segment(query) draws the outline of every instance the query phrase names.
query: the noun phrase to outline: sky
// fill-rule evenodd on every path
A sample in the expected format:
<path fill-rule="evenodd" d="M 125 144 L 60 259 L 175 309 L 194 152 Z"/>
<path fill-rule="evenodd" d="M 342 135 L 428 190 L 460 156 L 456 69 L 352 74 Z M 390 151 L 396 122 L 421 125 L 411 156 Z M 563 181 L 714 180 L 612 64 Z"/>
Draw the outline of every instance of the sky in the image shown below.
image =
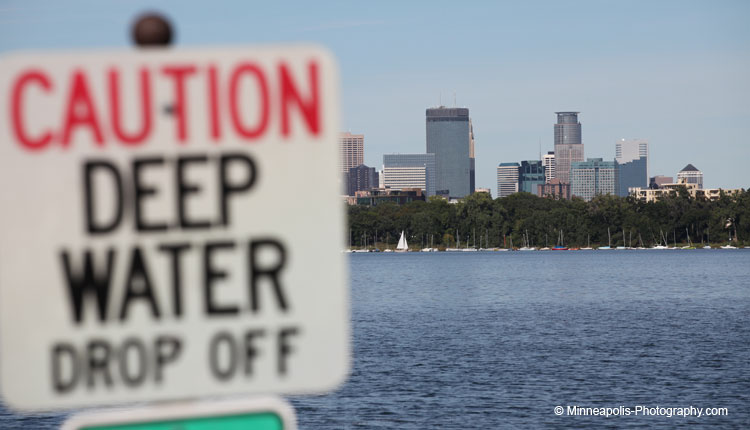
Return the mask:
<path fill-rule="evenodd" d="M 614 158 L 615 142 L 622 138 L 646 138 L 650 144 L 649 174 L 674 176 L 689 162 L 704 172 L 705 187 L 750 188 L 750 1 L 518 1 L 306 1 L 294 2 L 212 1 L 72 1 L 0 0 L 0 53 L 18 50 L 68 50 L 132 46 L 130 31 L 133 19 L 145 11 L 158 11 L 170 18 L 176 33 L 175 47 L 311 42 L 325 46 L 335 54 L 341 70 L 343 130 L 365 135 L 365 164 L 381 169 L 383 153 L 417 153 L 425 151 L 425 108 L 440 105 L 469 107 L 476 140 L 476 182 L 496 194 L 496 167 L 498 163 L 540 158 L 538 153 L 553 150 L 553 127 L 556 111 L 579 111 L 586 157 Z"/>

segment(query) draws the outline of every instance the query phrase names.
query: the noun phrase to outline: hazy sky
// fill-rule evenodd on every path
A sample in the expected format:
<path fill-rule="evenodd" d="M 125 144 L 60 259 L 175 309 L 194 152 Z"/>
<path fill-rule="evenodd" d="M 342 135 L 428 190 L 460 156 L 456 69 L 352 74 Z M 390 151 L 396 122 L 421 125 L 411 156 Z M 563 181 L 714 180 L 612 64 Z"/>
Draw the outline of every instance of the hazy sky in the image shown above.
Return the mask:
<path fill-rule="evenodd" d="M 177 32 L 176 46 L 311 41 L 326 45 L 339 58 L 342 79 L 343 129 L 365 134 L 365 163 L 380 169 L 383 152 L 425 152 L 425 108 L 440 104 L 462 106 L 470 108 L 476 138 L 477 186 L 491 188 L 496 193 L 495 167 L 498 163 L 538 158 L 539 151 L 553 150 L 554 111 L 580 111 L 586 157 L 613 158 L 616 139 L 640 137 L 650 141 L 650 174 L 674 175 L 689 162 L 704 171 L 706 187 L 750 187 L 750 1 L 550 1 L 538 2 L 422 1 L 261 2 L 241 1 L 160 2 L 126 1 L 0 1 L 0 51 L 24 49 L 69 49 L 130 45 L 130 22 L 140 11 L 158 10 L 170 17 Z"/>

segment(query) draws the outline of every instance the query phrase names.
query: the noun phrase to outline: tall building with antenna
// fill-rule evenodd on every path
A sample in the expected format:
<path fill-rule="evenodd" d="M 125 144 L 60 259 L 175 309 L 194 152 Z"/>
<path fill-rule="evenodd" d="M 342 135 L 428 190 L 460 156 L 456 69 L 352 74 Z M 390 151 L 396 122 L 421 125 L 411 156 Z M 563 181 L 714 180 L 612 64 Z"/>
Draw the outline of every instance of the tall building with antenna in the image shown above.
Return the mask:
<path fill-rule="evenodd" d="M 555 112 L 557 116 L 557 122 L 554 127 L 555 176 L 563 183 L 570 183 L 570 173 L 571 163 L 584 161 L 584 146 L 582 142 L 581 124 L 578 119 L 579 112 L 572 112 Z"/>
<path fill-rule="evenodd" d="M 426 109 L 426 153 L 435 154 L 435 186 L 437 194 L 446 194 L 454 198 L 461 198 L 473 192 L 474 160 L 474 150 L 473 132 L 468 108 L 461 108 L 440 106 Z"/>

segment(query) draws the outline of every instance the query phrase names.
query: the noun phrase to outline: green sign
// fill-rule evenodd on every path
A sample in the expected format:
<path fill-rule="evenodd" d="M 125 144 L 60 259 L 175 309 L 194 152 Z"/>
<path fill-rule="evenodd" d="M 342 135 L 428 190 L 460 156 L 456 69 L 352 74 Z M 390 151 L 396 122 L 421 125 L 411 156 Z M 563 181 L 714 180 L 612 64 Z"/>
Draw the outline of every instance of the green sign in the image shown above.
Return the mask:
<path fill-rule="evenodd" d="M 225 416 L 181 419 L 150 422 L 146 422 L 125 424 L 84 426 L 80 430 L 284 430 L 283 423 L 281 417 L 274 413 L 250 413 Z"/>
<path fill-rule="evenodd" d="M 62 430 L 296 430 L 296 419 L 293 408 L 289 403 L 278 397 L 237 399 L 221 401 L 204 401 L 163 404 L 138 408 L 79 414 L 72 417 L 63 425 Z"/>

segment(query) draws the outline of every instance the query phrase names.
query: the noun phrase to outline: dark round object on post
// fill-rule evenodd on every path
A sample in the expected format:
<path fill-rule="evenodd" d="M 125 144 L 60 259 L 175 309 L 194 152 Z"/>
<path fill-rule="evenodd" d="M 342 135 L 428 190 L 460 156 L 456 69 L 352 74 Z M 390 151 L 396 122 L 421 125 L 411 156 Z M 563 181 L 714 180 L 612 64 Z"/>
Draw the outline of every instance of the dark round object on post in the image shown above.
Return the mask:
<path fill-rule="evenodd" d="M 171 43 L 173 34 L 171 26 L 169 22 L 164 16 L 153 13 L 148 13 L 138 17 L 133 27 L 132 36 L 135 43 L 139 46 L 166 46 Z"/>

